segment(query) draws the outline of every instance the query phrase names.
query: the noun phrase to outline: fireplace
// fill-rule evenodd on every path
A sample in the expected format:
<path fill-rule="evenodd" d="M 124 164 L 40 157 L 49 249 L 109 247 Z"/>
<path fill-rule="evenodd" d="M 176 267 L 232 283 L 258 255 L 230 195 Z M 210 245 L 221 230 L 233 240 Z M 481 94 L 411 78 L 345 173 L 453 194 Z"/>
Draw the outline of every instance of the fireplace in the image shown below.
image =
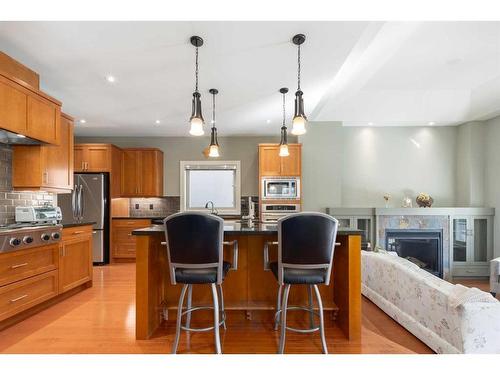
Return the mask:
<path fill-rule="evenodd" d="M 416 264 L 421 268 L 443 279 L 443 235 L 442 230 L 434 229 L 386 229 L 385 235 L 386 241 L 386 249 L 395 252 L 401 257 L 409 260 Z"/>

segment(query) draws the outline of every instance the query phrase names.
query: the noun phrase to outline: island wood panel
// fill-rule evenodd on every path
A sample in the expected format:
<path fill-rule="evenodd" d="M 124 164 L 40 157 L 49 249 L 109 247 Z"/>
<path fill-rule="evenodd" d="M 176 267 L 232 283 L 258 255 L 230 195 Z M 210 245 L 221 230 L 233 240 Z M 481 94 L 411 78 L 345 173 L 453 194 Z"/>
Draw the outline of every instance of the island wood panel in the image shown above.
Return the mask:
<path fill-rule="evenodd" d="M 172 310 L 168 320 L 175 320 L 175 314 L 182 285 L 171 285 L 165 246 L 160 243 L 165 240 L 162 233 L 153 235 L 137 235 L 136 275 L 137 279 L 136 294 L 136 339 L 148 339 L 159 326 L 162 320 L 162 310 Z M 238 240 L 239 248 L 238 270 L 229 272 L 223 284 L 225 308 L 229 310 L 242 310 L 248 312 L 254 310 L 275 310 L 278 285 L 271 271 L 265 271 L 263 265 L 263 246 L 266 241 L 276 241 L 276 235 L 235 235 L 225 236 L 225 240 Z M 335 249 L 335 257 L 340 259 L 335 262 L 331 284 L 327 286 L 319 286 L 325 310 L 332 310 L 340 315 L 339 324 L 348 339 L 360 339 L 361 316 L 360 259 L 361 239 L 359 235 L 344 235 L 337 238 L 343 244 Z M 193 304 L 211 305 L 210 289 L 205 285 L 193 285 Z M 290 305 L 307 305 L 307 289 L 303 286 L 292 286 L 290 294 Z M 233 255 L 228 247 L 225 252 L 226 259 Z M 333 295 L 338 290 L 339 296 Z"/>

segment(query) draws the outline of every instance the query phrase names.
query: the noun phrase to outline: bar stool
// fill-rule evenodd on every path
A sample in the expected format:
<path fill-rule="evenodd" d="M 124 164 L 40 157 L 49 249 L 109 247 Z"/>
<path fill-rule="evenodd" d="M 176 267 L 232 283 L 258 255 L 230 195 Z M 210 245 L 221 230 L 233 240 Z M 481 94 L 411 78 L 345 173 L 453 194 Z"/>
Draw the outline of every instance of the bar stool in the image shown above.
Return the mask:
<path fill-rule="evenodd" d="M 225 330 L 226 319 L 222 288 L 222 282 L 230 269 L 237 270 L 238 246 L 236 241 L 230 242 L 223 242 L 223 219 L 207 213 L 185 212 L 169 216 L 164 221 L 166 242 L 170 275 L 171 285 L 183 284 L 178 303 L 175 340 L 172 349 L 172 355 L 177 352 L 181 330 L 199 332 L 214 330 L 214 338 L 216 353 L 222 354 L 220 341 L 219 328 L 222 324 Z M 213 306 L 192 306 L 192 288 L 194 284 L 210 284 Z M 192 312 L 205 309 L 213 309 L 214 322 L 213 326 L 200 328 L 192 328 L 190 324 Z M 223 260 L 223 247 L 225 245 L 233 245 L 233 265 Z M 186 292 L 188 293 L 187 306 L 184 312 L 183 308 Z M 182 318 L 186 314 L 186 324 L 182 325 Z"/>
<path fill-rule="evenodd" d="M 272 271 L 277 280 L 279 286 L 274 326 L 275 330 L 280 326 L 280 339 L 278 353 L 284 353 L 286 330 L 302 333 L 320 332 L 323 353 L 328 354 L 324 329 L 323 307 L 318 285 L 329 285 L 337 234 L 338 222 L 335 218 L 325 214 L 312 212 L 301 212 L 303 213 L 292 214 L 278 220 L 278 242 L 266 242 L 264 249 L 264 261 L 265 269 Z M 305 330 L 286 326 L 287 310 L 304 310 L 309 312 L 310 328 Z M 288 306 L 288 298 L 291 285 L 308 285 L 308 306 Z M 278 261 L 269 263 L 269 244 L 278 244 Z M 318 312 L 315 312 L 312 300 L 313 290 L 318 304 Z M 319 317 L 319 325 L 314 326 L 314 316 Z"/>

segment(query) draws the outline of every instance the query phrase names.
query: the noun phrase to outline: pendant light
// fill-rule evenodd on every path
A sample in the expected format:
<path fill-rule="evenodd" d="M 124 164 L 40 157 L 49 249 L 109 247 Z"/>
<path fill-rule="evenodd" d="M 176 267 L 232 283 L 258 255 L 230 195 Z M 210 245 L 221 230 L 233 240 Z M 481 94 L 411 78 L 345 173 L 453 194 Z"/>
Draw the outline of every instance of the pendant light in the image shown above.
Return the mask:
<path fill-rule="evenodd" d="M 305 34 L 298 34 L 293 37 L 292 41 L 298 48 L 298 72 L 297 76 L 298 80 L 298 86 L 297 90 L 295 94 L 295 109 L 294 116 L 292 122 L 292 131 L 291 131 L 293 135 L 302 135 L 306 133 L 306 128 L 307 118 L 304 112 L 303 93 L 300 86 L 301 60 L 300 50 L 301 46 L 305 41 Z"/>
<path fill-rule="evenodd" d="M 213 101 L 212 99 L 212 119 L 211 138 L 209 148 L 209 157 L 220 157 L 219 148 L 217 137 L 216 118 L 216 100 L 215 98 L 218 93 L 217 89 L 212 88 L 208 91 L 212 94 Z"/>
<path fill-rule="evenodd" d="M 201 96 L 198 90 L 198 48 L 203 45 L 203 39 L 198 36 L 192 36 L 190 39 L 191 44 L 196 47 L 195 70 L 195 90 L 193 94 L 192 103 L 192 114 L 190 118 L 190 129 L 189 134 L 196 136 L 200 136 L 204 134 L 203 123 L 204 125 L 204 120 L 202 115 L 201 100 Z"/>
<path fill-rule="evenodd" d="M 287 91 L 288 93 L 288 88 L 282 88 L 278 91 L 282 94 L 283 98 L 283 121 L 281 129 L 281 138 L 279 148 L 279 156 L 281 157 L 285 157 L 289 156 L 288 144 L 287 135 L 287 128 L 285 123 L 286 121 L 285 99 L 285 98 Z"/>

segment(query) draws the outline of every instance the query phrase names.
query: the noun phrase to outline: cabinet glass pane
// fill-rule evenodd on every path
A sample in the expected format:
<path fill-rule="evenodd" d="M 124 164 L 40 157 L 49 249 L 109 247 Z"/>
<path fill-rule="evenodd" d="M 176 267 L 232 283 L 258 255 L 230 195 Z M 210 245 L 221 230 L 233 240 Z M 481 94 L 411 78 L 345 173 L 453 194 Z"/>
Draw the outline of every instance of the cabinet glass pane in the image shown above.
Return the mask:
<path fill-rule="evenodd" d="M 370 234 L 370 224 L 371 220 L 369 219 L 356 219 L 357 221 L 357 229 L 363 230 L 362 237 L 362 242 L 370 242 L 371 237 Z"/>
<path fill-rule="evenodd" d="M 339 224 L 339 228 L 350 228 L 350 219 L 346 218 L 341 218 L 339 219 L 338 220 Z"/>
<path fill-rule="evenodd" d="M 487 219 L 474 219 L 474 262 L 487 262 Z"/>
<path fill-rule="evenodd" d="M 459 262 L 465 262 L 467 253 L 467 219 L 453 219 L 453 257 L 454 261 Z"/>

